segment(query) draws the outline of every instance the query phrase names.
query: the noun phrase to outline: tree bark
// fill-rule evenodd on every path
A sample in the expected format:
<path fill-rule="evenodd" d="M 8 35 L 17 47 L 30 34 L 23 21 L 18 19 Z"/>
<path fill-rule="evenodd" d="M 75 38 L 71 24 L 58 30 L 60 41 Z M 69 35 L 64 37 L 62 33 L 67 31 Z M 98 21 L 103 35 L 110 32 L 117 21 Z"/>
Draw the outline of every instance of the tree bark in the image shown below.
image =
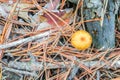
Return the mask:
<path fill-rule="evenodd" d="M 93 38 L 93 43 L 94 47 L 100 49 L 105 50 L 110 48 L 114 48 L 115 46 L 115 17 L 114 8 L 115 10 L 114 0 L 108 0 L 108 3 L 106 11 L 104 15 L 103 22 L 102 26 L 101 27 L 100 21 L 90 22 L 86 23 L 86 28 L 88 31 L 89 32 L 90 32 Z M 88 0 L 85 0 L 84 3 L 85 7 L 84 5 L 84 11 L 83 11 L 85 16 L 85 20 L 93 19 L 92 18 L 92 14 L 94 14 L 94 12 L 92 12 L 94 8 L 88 8 L 87 5 L 89 3 Z M 97 0 L 99 1 L 101 0 Z M 86 8 L 88 9 L 85 9 Z"/>

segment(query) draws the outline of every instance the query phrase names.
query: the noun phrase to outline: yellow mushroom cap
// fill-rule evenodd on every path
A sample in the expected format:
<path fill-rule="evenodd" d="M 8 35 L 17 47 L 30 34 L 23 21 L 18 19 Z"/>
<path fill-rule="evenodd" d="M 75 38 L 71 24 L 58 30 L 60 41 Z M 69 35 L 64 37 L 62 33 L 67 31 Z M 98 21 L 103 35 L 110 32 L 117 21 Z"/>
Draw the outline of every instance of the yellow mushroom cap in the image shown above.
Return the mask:
<path fill-rule="evenodd" d="M 92 37 L 91 36 L 87 31 L 83 30 L 78 30 L 80 31 L 76 31 L 76 32 L 72 34 L 71 38 L 71 42 L 72 46 L 79 50 L 84 50 L 90 47 L 92 43 Z"/>

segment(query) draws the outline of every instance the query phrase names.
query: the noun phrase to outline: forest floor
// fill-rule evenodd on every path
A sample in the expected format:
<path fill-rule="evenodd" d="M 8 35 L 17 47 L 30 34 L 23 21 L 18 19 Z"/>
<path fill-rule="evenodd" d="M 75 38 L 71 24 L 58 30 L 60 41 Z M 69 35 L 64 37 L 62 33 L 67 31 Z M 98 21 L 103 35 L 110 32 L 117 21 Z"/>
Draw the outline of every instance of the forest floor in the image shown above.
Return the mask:
<path fill-rule="evenodd" d="M 105 51 L 98 49 L 94 48 L 93 44 L 88 48 L 84 50 L 79 50 L 72 45 L 71 42 L 72 34 L 79 30 L 85 30 L 85 23 L 90 22 L 96 21 L 100 21 L 101 19 L 100 18 L 96 18 L 89 20 L 84 21 L 84 17 L 80 17 L 83 15 L 78 11 L 82 10 L 82 1 L 78 4 L 77 5 L 65 0 L 54 0 L 54 2 L 47 0 L 37 0 L 39 1 L 33 0 L 17 0 L 13 0 L 13 2 L 9 0 L 0 0 L 0 80 L 73 80 L 120 80 L 120 28 L 119 30 L 120 22 L 120 13 L 116 14 L 115 37 L 115 48 L 104 50 Z"/>

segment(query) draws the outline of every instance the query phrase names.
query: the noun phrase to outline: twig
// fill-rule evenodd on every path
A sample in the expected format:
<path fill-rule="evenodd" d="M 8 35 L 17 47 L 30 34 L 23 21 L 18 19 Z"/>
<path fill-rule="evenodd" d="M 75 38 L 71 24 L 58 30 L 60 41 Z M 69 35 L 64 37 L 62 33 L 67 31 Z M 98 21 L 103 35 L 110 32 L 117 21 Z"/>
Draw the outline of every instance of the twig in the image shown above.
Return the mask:
<path fill-rule="evenodd" d="M 44 67 L 43 62 L 37 62 L 33 63 L 27 62 L 13 62 L 11 61 L 8 65 L 8 67 L 12 67 L 17 69 L 21 69 L 31 71 L 35 71 L 42 70 Z M 58 65 L 59 64 L 46 63 L 46 65 L 47 69 L 51 69 L 62 68 L 70 67 L 74 67 L 74 65 L 76 65 L 71 62 L 66 63 L 66 64 L 63 62 L 62 62 Z M 88 67 L 95 67 L 93 66 L 98 65 L 99 61 L 88 61 L 84 62 L 80 61 L 78 62 L 81 63 Z M 116 62 L 113 66 L 105 65 L 104 68 L 108 68 L 106 69 L 113 68 L 120 68 L 120 60 L 118 61 L 116 61 Z M 100 65 L 106 64 L 104 62 L 100 62 Z"/>
<path fill-rule="evenodd" d="M 26 38 L 12 42 L 11 43 L 7 43 L 0 45 L 0 49 L 4 49 L 8 48 L 19 45 L 20 44 L 24 43 L 24 44 L 38 39 L 45 37 L 49 35 L 50 35 L 50 31 L 48 31 L 37 35 Z"/>
<path fill-rule="evenodd" d="M 101 18 L 103 20 L 100 21 L 100 25 L 103 26 L 104 16 L 105 15 L 108 3 L 108 0 L 104 0 L 104 5 L 103 6 Z"/>
<path fill-rule="evenodd" d="M 69 75 L 68 79 L 66 80 L 72 80 L 75 76 L 78 71 L 79 67 L 75 65 L 74 65 L 72 69 L 70 74 Z"/>
<path fill-rule="evenodd" d="M 16 73 L 25 74 L 25 75 L 36 76 L 37 78 L 37 74 L 26 71 L 23 71 L 11 68 L 5 67 L 3 67 L 4 70 Z"/>

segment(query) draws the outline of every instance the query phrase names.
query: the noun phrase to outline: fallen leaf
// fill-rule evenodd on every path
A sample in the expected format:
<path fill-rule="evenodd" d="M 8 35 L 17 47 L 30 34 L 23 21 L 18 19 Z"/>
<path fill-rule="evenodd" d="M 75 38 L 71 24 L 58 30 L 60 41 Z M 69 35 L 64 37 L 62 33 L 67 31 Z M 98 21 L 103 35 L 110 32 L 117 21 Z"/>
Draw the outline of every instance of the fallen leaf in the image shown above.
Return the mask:
<path fill-rule="evenodd" d="M 57 10 L 58 7 L 60 3 L 60 0 L 49 0 L 51 1 L 47 3 L 44 7 L 45 8 L 49 10 L 49 11 L 53 10 Z"/>
<path fill-rule="evenodd" d="M 32 5 L 33 7 L 33 4 L 21 3 L 20 2 L 17 6 L 16 11 L 16 13 L 13 13 L 24 19 L 27 19 L 28 21 L 28 7 L 29 9 Z M 7 17 L 9 14 L 9 13 L 12 9 L 14 4 L 11 4 L 4 3 L 0 4 L 0 12 L 3 17 Z"/>
<path fill-rule="evenodd" d="M 61 19 L 64 20 L 67 23 L 69 24 L 71 18 L 72 12 L 73 10 L 72 9 L 65 9 L 65 10 L 61 10 L 61 11 L 59 10 L 48 12 L 48 14 L 44 13 L 42 15 L 39 16 L 40 19 L 40 22 L 48 22 L 49 24 L 53 26 L 56 26 L 55 21 L 60 26 L 62 27 L 65 23 L 59 19 Z M 48 14 L 49 14 L 49 15 Z M 57 16 L 57 17 L 56 17 Z M 59 18 L 58 18 L 59 17 Z"/>

